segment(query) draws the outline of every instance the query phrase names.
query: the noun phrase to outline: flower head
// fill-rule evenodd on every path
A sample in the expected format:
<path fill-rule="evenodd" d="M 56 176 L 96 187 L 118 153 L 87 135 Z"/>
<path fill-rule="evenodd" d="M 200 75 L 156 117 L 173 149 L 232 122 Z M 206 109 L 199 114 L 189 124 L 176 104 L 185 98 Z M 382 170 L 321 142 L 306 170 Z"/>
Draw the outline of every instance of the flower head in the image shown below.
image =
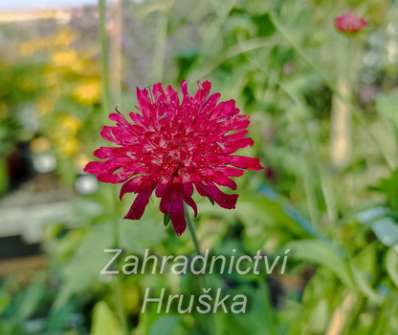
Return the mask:
<path fill-rule="evenodd" d="M 98 180 L 107 183 L 122 183 L 120 197 L 129 192 L 138 194 L 125 218 L 130 219 L 140 219 L 153 192 L 160 198 L 160 211 L 170 217 L 175 231 L 178 235 L 182 234 L 186 227 L 184 211 L 184 203 L 190 206 L 197 216 L 197 206 L 192 197 L 195 188 L 200 195 L 208 198 L 223 208 L 231 209 L 235 207 L 238 196 L 234 194 L 226 194 L 220 190 L 219 185 L 235 190 L 237 185 L 231 178 L 243 175 L 245 169 L 258 170 L 262 167 L 257 159 L 233 154 L 236 150 L 252 145 L 254 141 L 247 137 L 249 121 L 248 116 L 242 115 L 236 106 L 234 100 L 220 101 L 220 93 L 210 94 L 211 83 L 207 81 L 200 83 L 195 95 L 189 95 L 186 82 L 181 83 L 181 98 L 173 87 L 163 88 L 160 83 L 153 85 L 151 89 L 137 89 L 138 113 L 130 112 L 130 122 L 119 112 L 110 114 L 109 118 L 117 124 L 113 126 L 104 126 L 101 132 L 103 138 L 115 144 L 113 147 L 100 147 L 93 153 L 99 160 L 88 163 L 84 170 L 88 173 L 95 174 Z"/>
<path fill-rule="evenodd" d="M 367 20 L 364 18 L 356 15 L 350 12 L 347 12 L 335 18 L 335 26 L 338 31 L 344 33 L 356 33 L 362 31 L 368 24 Z"/>

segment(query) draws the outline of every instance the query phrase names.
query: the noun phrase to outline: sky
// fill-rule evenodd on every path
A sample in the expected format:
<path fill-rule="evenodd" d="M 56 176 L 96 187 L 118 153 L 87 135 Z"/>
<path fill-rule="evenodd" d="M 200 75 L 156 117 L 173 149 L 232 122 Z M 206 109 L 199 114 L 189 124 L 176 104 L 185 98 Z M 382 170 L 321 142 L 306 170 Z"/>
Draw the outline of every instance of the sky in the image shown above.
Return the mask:
<path fill-rule="evenodd" d="M 72 6 L 76 6 L 88 4 L 95 4 L 98 0 L 34 0 L 36 1 L 28 0 L 0 0 L 0 11 L 28 10 L 41 9 L 50 9 L 63 8 Z"/>

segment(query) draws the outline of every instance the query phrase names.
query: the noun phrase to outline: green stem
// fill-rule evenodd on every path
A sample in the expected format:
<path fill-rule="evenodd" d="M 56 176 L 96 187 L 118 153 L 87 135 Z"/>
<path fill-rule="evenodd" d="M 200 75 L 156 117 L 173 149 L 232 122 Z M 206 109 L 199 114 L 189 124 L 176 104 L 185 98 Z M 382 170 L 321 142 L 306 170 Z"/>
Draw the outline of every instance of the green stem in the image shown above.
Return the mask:
<path fill-rule="evenodd" d="M 188 227 L 190 233 L 195 249 L 195 250 L 198 255 L 202 255 L 200 246 L 196 231 L 196 229 L 191 219 L 185 204 L 184 205 L 184 209 L 185 217 Z"/>
<path fill-rule="evenodd" d="M 335 199 L 334 194 L 331 194 L 330 187 L 327 187 L 327 178 L 325 174 L 325 170 L 321 163 L 321 155 L 317 147 L 312 138 L 312 136 L 306 120 L 299 115 L 298 114 L 297 121 L 297 125 L 303 134 L 309 145 L 309 155 L 315 158 L 314 162 L 319 174 L 321 190 L 322 192 L 326 208 L 327 216 L 330 223 L 334 222 L 337 214 L 336 211 Z M 281 90 L 297 105 L 297 107 L 306 112 L 306 107 L 300 98 L 297 96 L 283 85 L 280 85 Z M 309 198 L 309 201 L 313 202 L 315 200 L 311 200 L 312 196 L 308 190 L 307 194 L 307 198 Z M 309 157 L 305 157 L 305 161 L 310 161 Z M 318 221 L 313 221 L 313 223 L 316 227 Z M 315 203 L 312 203 L 312 207 L 316 208 Z M 316 213 L 317 217 L 319 217 L 319 213 Z M 309 210 L 310 214 L 312 212 Z"/>
<path fill-rule="evenodd" d="M 125 310 L 124 312 L 124 308 L 122 286 L 121 278 L 119 278 L 117 274 L 112 283 L 113 285 L 114 298 L 116 310 L 116 314 L 118 317 L 119 321 L 121 325 L 122 333 L 124 335 L 129 335 L 128 326 Z"/>
<path fill-rule="evenodd" d="M 107 119 L 107 116 L 110 111 L 110 91 L 109 68 L 109 44 L 106 26 L 106 11 L 107 7 L 106 0 L 98 0 L 99 22 L 99 36 L 101 51 L 100 64 L 101 62 L 101 80 L 102 98 L 102 102 L 103 118 Z"/>
<path fill-rule="evenodd" d="M 153 59 L 152 72 L 152 78 L 154 82 L 158 82 L 162 81 L 164 69 L 164 63 L 166 52 L 167 29 L 168 23 L 168 11 L 167 9 L 164 11 L 160 11 L 158 14 L 157 30 L 157 34 L 155 44 L 155 50 Z"/>
<path fill-rule="evenodd" d="M 189 210 L 184 202 L 184 211 L 185 219 L 187 223 L 188 227 L 194 246 L 196 252 L 198 256 L 202 255 L 199 240 L 197 236 L 196 229 L 192 220 L 189 214 Z M 205 327 L 206 334 L 212 334 L 215 332 L 214 323 L 211 315 L 209 315 L 209 318 L 206 318 Z M 206 279 L 205 275 L 201 276 L 199 282 L 202 289 L 210 288 L 209 287 L 209 285 Z"/>
<path fill-rule="evenodd" d="M 105 120 L 110 110 L 110 89 L 109 66 L 109 53 L 108 55 L 109 48 L 107 31 L 106 26 L 106 15 L 107 5 L 106 0 L 98 0 L 99 22 L 99 37 L 101 49 L 100 61 L 101 63 L 101 76 L 102 98 L 102 116 Z M 122 285 L 120 277 L 115 277 L 112 282 L 114 294 L 116 312 L 124 335 L 128 335 L 128 324 L 126 314 L 123 307 L 124 305 L 122 297 Z M 118 221 L 115 217 L 112 222 L 113 224 L 113 245 L 116 249 L 119 245 Z M 111 193 L 111 197 L 113 205 L 112 211 L 117 212 L 117 207 L 113 193 Z"/>

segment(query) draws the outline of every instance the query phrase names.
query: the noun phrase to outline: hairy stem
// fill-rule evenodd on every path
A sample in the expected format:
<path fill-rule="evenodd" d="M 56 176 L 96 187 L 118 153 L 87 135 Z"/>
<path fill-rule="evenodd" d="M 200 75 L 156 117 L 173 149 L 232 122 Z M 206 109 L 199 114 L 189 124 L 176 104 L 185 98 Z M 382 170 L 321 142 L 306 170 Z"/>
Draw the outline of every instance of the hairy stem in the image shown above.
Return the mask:
<path fill-rule="evenodd" d="M 195 250 L 198 255 L 202 255 L 201 250 L 195 227 L 190 216 L 186 207 L 186 205 L 184 205 L 184 211 L 185 217 L 188 227 L 190 233 L 195 249 Z"/>
<path fill-rule="evenodd" d="M 189 214 L 189 211 L 186 205 L 184 203 L 184 211 L 185 219 L 187 223 L 188 227 L 194 246 L 196 252 L 198 256 L 202 255 L 202 254 L 199 241 L 197 236 L 196 229 L 192 220 Z M 205 322 L 204 329 L 202 329 L 206 331 L 206 334 L 213 334 L 214 332 L 214 325 L 213 320 L 211 315 L 209 315 L 208 318 L 205 316 L 206 317 Z M 208 282 L 207 281 L 205 275 L 201 275 L 199 279 L 201 279 L 199 281 L 201 289 L 204 289 L 209 288 Z"/>
<path fill-rule="evenodd" d="M 157 30 L 155 44 L 155 49 L 152 64 L 152 79 L 154 82 L 158 81 L 162 81 L 163 76 L 164 72 L 164 65 L 166 53 L 167 30 L 168 22 L 168 11 L 167 9 L 163 11 L 159 11 L 158 15 Z"/>
<path fill-rule="evenodd" d="M 98 0 L 99 22 L 99 36 L 101 51 L 100 57 L 101 71 L 101 80 L 102 98 L 102 102 L 103 118 L 107 119 L 107 116 L 110 111 L 110 91 L 109 68 L 109 53 L 108 55 L 109 47 L 108 38 L 106 24 L 106 6 L 107 8 L 106 0 Z"/>

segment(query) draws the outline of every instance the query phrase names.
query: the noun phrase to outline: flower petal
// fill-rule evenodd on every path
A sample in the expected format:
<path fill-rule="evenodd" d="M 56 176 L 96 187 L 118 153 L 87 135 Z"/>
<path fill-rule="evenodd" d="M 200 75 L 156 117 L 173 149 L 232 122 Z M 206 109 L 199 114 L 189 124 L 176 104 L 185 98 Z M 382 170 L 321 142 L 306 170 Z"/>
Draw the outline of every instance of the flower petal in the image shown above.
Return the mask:
<path fill-rule="evenodd" d="M 211 184 L 207 184 L 197 183 L 195 185 L 198 191 L 201 195 L 209 197 L 211 200 L 215 201 L 218 205 L 222 207 L 222 208 L 231 209 L 235 208 L 236 203 L 238 196 L 239 195 L 233 194 L 227 194 L 220 191 L 215 185 Z"/>
<path fill-rule="evenodd" d="M 161 199 L 160 207 L 161 211 L 169 216 L 172 222 L 173 227 L 177 235 L 181 235 L 186 229 L 186 225 L 183 204 L 183 199 L 181 194 L 169 192 Z"/>
<path fill-rule="evenodd" d="M 240 156 L 235 155 L 231 157 L 231 161 L 230 164 L 234 166 L 243 169 L 256 170 L 260 170 L 263 168 L 262 167 L 258 159 L 250 157 Z"/>
<path fill-rule="evenodd" d="M 133 203 L 125 217 L 127 219 L 136 220 L 141 218 L 149 201 L 149 199 L 152 193 L 152 190 L 147 190 L 138 194 L 135 199 Z"/>

